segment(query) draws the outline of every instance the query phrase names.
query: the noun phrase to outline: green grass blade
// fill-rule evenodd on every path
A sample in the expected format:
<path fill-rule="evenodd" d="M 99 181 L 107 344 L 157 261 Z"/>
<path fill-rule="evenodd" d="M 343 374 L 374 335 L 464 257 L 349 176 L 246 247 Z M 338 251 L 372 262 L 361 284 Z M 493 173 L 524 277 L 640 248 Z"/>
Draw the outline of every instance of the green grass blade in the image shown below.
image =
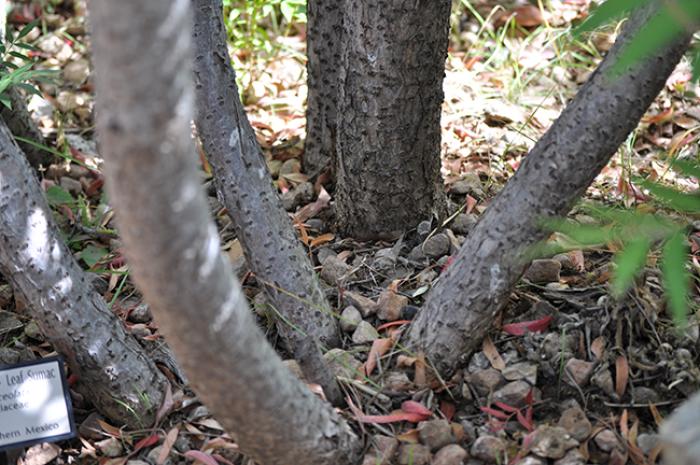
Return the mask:
<path fill-rule="evenodd" d="M 612 282 L 612 294 L 617 298 L 621 297 L 629 288 L 632 284 L 635 277 L 644 266 L 651 245 L 650 238 L 643 236 L 628 242 L 621 251 L 616 254 L 614 261 L 616 266 Z"/>
<path fill-rule="evenodd" d="M 674 320 L 678 326 L 684 327 L 687 323 L 687 297 L 690 281 L 690 275 L 685 266 L 688 258 L 688 248 L 684 231 L 678 231 L 669 238 L 664 246 L 661 266 L 663 277 L 663 282 L 669 307 Z"/>

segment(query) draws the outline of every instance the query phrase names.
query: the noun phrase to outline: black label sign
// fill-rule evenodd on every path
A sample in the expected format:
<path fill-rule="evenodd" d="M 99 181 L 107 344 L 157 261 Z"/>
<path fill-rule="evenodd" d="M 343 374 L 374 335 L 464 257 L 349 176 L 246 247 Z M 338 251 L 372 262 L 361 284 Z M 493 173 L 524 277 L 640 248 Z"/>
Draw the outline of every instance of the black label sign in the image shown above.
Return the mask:
<path fill-rule="evenodd" d="M 18 448 L 41 442 L 52 442 L 75 437 L 75 427 L 69 393 L 64 373 L 62 359 L 58 357 L 50 357 L 35 361 L 12 365 L 0 368 L 0 450 Z"/>

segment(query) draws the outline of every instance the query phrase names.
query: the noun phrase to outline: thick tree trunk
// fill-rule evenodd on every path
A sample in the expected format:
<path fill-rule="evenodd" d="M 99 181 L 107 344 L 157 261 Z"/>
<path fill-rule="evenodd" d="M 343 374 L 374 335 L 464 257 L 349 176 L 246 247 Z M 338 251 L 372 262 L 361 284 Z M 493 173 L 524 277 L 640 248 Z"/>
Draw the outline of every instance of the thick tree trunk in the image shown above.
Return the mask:
<path fill-rule="evenodd" d="M 10 98 L 12 109 L 8 109 L 4 105 L 0 105 L 0 116 L 5 122 L 13 135 L 27 139 L 39 144 L 46 145 L 43 136 L 32 119 L 29 112 L 24 98 L 20 92 L 13 86 L 6 90 L 6 95 Z M 41 149 L 31 144 L 20 141 L 16 141 L 32 166 L 36 169 L 42 167 L 47 168 L 54 158 L 49 152 Z"/>
<path fill-rule="evenodd" d="M 92 287 L 91 281 L 75 261 L 60 237 L 37 179 L 4 123 L 0 119 L 0 232 L 0 268 L 15 290 L 21 293 L 29 304 L 28 310 L 48 339 L 59 353 L 65 356 L 73 372 L 80 376 L 76 389 L 84 394 L 106 416 L 134 427 L 148 427 L 153 423 L 156 410 L 162 402 L 166 380 L 153 363 L 146 356 L 136 340 L 125 331 L 120 321 L 107 307 L 103 299 Z"/>
<path fill-rule="evenodd" d="M 348 465 L 354 463 L 359 440 L 336 412 L 317 397 L 287 370 L 256 326 L 241 289 L 220 249 L 220 242 L 197 176 L 190 127 L 194 103 L 192 71 L 190 0 L 148 0 L 93 0 L 90 4 L 96 73 L 98 132 L 105 158 L 109 193 L 115 207 L 128 259 L 136 280 L 197 393 L 245 452 L 264 465 L 308 463 Z M 225 49 L 216 48 L 220 65 L 226 64 Z M 233 145 L 245 137 L 234 130 Z M 223 105 L 227 96 L 222 95 L 215 105 Z M 266 235 L 255 239 L 266 242 Z"/>
<path fill-rule="evenodd" d="M 362 239 L 393 237 L 442 211 L 443 206 L 440 176 L 440 119 L 443 96 L 442 86 L 449 31 L 450 0 L 421 0 L 411 1 L 349 0 L 344 3 L 344 25 L 338 95 L 336 186 L 336 207 L 338 227 L 343 234 Z"/>
<path fill-rule="evenodd" d="M 621 49 L 656 10 L 653 6 L 634 12 L 613 48 L 549 130 L 537 143 L 514 176 L 490 206 L 462 246 L 454 263 L 431 291 L 422 310 L 413 323 L 407 335 L 409 347 L 424 352 L 441 373 L 447 374 L 474 351 L 490 328 L 495 316 L 505 305 L 512 288 L 524 271 L 526 251 L 532 245 L 546 238 L 547 232 L 541 228 L 541 220 L 565 215 L 625 139 L 662 88 L 668 77 L 688 47 L 691 33 L 684 35 L 616 78 L 610 72 L 620 54 Z"/>
<path fill-rule="evenodd" d="M 326 299 L 314 275 L 312 267 L 274 188 L 254 133 L 248 121 L 238 95 L 234 72 L 228 55 L 221 0 L 194 0 L 195 75 L 197 107 L 197 127 L 215 176 L 217 191 L 228 211 L 250 267 L 262 283 L 270 302 L 280 314 L 277 327 L 302 367 L 308 379 L 323 386 L 327 396 L 335 403 L 342 402 L 342 395 L 330 370 L 325 368 L 317 342 L 333 347 L 339 344 L 337 325 Z"/>
<path fill-rule="evenodd" d="M 307 79 L 308 95 L 307 100 L 305 152 L 303 157 L 306 174 L 315 175 L 327 167 L 334 169 L 336 145 L 336 115 L 338 76 L 340 61 L 340 46 L 342 38 L 343 13 L 342 3 L 334 0 L 307 0 Z"/>

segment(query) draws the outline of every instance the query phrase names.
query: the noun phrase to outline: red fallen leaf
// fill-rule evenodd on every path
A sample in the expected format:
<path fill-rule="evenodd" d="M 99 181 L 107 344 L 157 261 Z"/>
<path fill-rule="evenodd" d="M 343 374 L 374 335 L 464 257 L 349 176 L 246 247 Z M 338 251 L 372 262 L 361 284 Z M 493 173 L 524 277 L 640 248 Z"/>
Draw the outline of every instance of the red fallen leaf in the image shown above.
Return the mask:
<path fill-rule="evenodd" d="M 101 177 L 90 182 L 90 183 L 85 189 L 85 191 L 86 195 L 91 196 L 91 197 L 97 195 L 104 184 L 104 179 L 105 178 Z"/>
<path fill-rule="evenodd" d="M 356 421 L 363 423 L 373 423 L 377 424 L 392 423 L 406 421 L 412 423 L 418 423 L 427 420 L 426 416 L 412 413 L 401 412 L 387 415 L 368 415 L 356 416 Z"/>
<path fill-rule="evenodd" d="M 407 421 L 413 423 L 418 423 L 426 420 L 432 416 L 432 412 L 422 405 L 414 401 L 405 401 L 402 405 L 401 410 L 387 415 L 366 415 L 353 403 L 351 398 L 348 395 L 347 400 L 348 405 L 355 416 L 356 421 L 363 423 L 377 423 L 377 424 Z"/>
<path fill-rule="evenodd" d="M 483 412 L 489 415 L 502 420 L 508 420 L 511 416 L 502 411 L 489 407 L 483 407 L 483 406 L 479 408 Z"/>
<path fill-rule="evenodd" d="M 478 202 L 475 198 L 468 194 L 466 197 L 466 212 L 467 214 L 471 213 L 474 209 Z"/>
<path fill-rule="evenodd" d="M 406 324 L 411 323 L 411 320 L 395 320 L 397 321 L 393 321 L 385 323 L 376 328 L 378 332 L 388 328 L 396 326 L 400 326 Z"/>
<path fill-rule="evenodd" d="M 190 450 L 184 453 L 185 457 L 192 459 L 192 460 L 200 462 L 206 465 L 219 465 L 216 459 L 209 454 L 199 451 L 194 450 Z"/>
<path fill-rule="evenodd" d="M 212 455 L 217 461 L 226 465 L 234 465 L 233 462 L 230 461 L 221 455 L 219 454 L 212 454 Z"/>
<path fill-rule="evenodd" d="M 456 408 L 454 404 L 450 402 L 445 401 L 441 401 L 440 406 L 440 410 L 445 417 L 448 421 L 451 421 L 456 411 Z"/>
<path fill-rule="evenodd" d="M 519 410 L 518 408 L 511 406 L 502 402 L 494 402 L 494 406 L 495 405 L 505 412 L 514 413 L 518 412 Z"/>
<path fill-rule="evenodd" d="M 531 432 L 535 429 L 531 421 L 524 415 L 522 413 L 519 409 L 516 414 L 516 416 L 518 421 L 527 431 Z"/>
<path fill-rule="evenodd" d="M 134 452 L 138 451 L 146 447 L 148 447 L 158 443 L 159 439 L 160 439 L 158 434 L 152 434 L 149 436 L 145 437 L 137 442 L 134 447 Z"/>
<path fill-rule="evenodd" d="M 413 413 L 427 417 L 432 416 L 432 412 L 427 408 L 421 404 L 417 402 L 408 400 L 410 401 L 404 401 L 401 406 L 401 410 L 408 413 Z"/>
<path fill-rule="evenodd" d="M 516 336 L 523 336 L 527 331 L 534 332 L 542 332 L 548 327 L 552 320 L 552 316 L 548 316 L 541 319 L 529 321 L 514 323 L 503 325 L 502 330 L 507 333 Z"/>
<path fill-rule="evenodd" d="M 68 385 L 71 387 L 79 380 L 79 376 L 76 374 L 74 373 L 70 375 L 67 380 Z"/>

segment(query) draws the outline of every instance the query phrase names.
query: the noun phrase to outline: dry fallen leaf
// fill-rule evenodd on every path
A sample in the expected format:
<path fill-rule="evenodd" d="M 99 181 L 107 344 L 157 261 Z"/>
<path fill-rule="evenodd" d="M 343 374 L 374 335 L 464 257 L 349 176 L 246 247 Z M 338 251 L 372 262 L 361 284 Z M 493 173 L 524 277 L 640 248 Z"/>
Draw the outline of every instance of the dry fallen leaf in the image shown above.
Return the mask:
<path fill-rule="evenodd" d="M 336 237 L 333 233 L 327 233 L 319 236 L 311 240 L 310 245 L 312 248 L 315 247 L 322 245 L 331 241 Z"/>
<path fill-rule="evenodd" d="M 26 452 L 23 461 L 23 465 L 46 465 L 60 455 L 61 449 L 54 444 L 48 443 L 42 443 L 30 447 Z"/>
<path fill-rule="evenodd" d="M 373 341 L 367 360 L 364 365 L 364 371 L 366 376 L 370 376 L 378 363 L 379 358 L 386 354 L 393 346 L 396 341 L 392 338 L 381 338 Z"/>
<path fill-rule="evenodd" d="M 625 356 L 623 355 L 619 355 L 616 360 L 616 378 L 615 389 L 616 393 L 620 399 L 622 398 L 626 389 L 627 384 L 629 375 L 629 366 Z"/>
<path fill-rule="evenodd" d="M 483 342 L 482 350 L 489 361 L 491 363 L 492 367 L 500 371 L 504 370 L 506 368 L 506 364 L 500 355 L 497 349 L 489 336 L 487 336 Z"/>
<path fill-rule="evenodd" d="M 606 341 L 602 336 L 598 336 L 591 344 L 591 351 L 597 360 L 601 360 L 605 353 L 605 349 Z"/>
<path fill-rule="evenodd" d="M 423 352 L 419 352 L 415 360 L 414 365 L 415 372 L 414 373 L 414 383 L 419 387 L 423 387 L 427 385 L 427 378 L 426 367 L 425 356 Z"/>
<path fill-rule="evenodd" d="M 175 442 L 178 436 L 179 431 L 179 427 L 173 427 L 167 434 L 163 443 L 161 447 L 160 453 L 156 460 L 156 465 L 162 465 L 166 461 Z"/>
<path fill-rule="evenodd" d="M 328 206 L 330 202 L 331 198 L 325 188 L 321 187 L 317 200 L 305 206 L 298 210 L 294 216 L 295 222 L 302 222 L 302 223 L 315 216 L 322 210 Z"/>
<path fill-rule="evenodd" d="M 185 457 L 186 457 L 195 461 L 195 463 L 201 463 L 205 465 L 219 465 L 216 459 L 210 455 L 203 452 L 194 450 L 191 450 L 184 453 Z"/>

